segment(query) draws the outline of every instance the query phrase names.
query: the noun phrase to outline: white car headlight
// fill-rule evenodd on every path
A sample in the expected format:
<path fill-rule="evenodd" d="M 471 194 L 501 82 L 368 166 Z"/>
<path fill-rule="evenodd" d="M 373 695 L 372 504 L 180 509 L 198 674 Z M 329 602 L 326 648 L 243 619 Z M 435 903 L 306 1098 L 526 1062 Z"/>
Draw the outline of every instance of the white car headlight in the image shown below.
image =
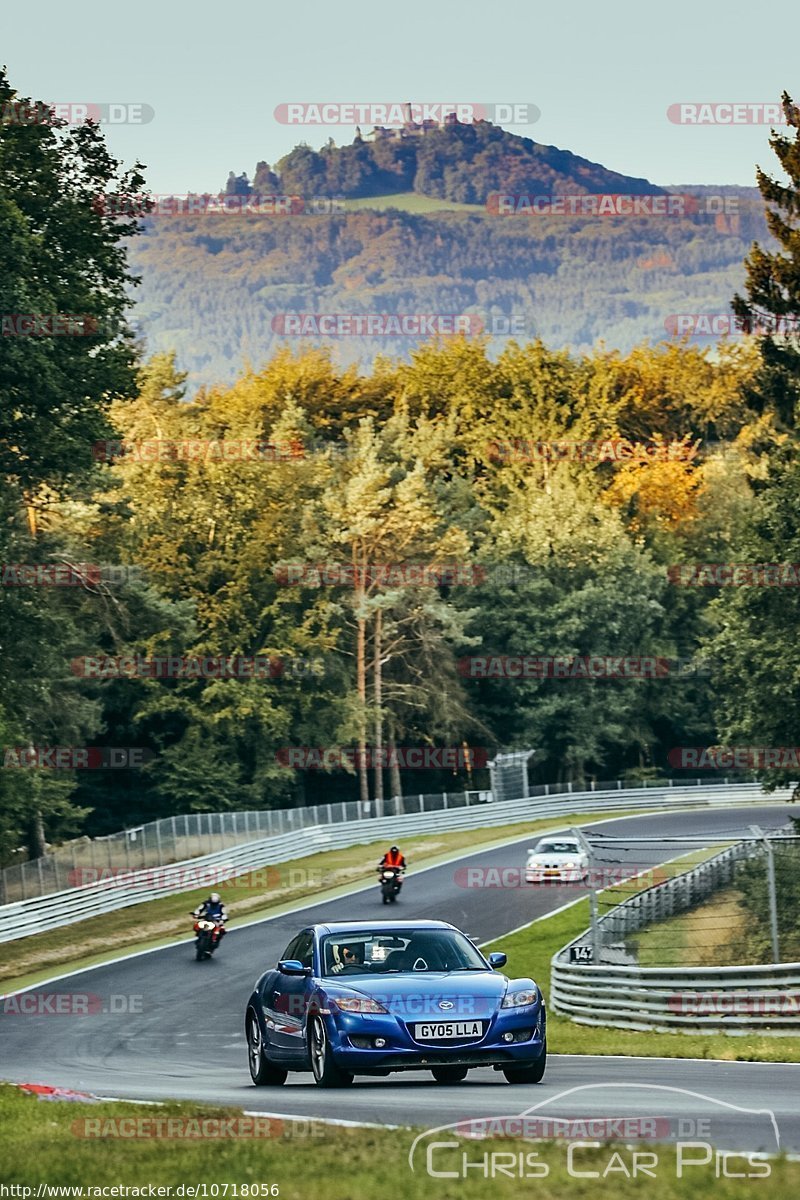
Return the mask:
<path fill-rule="evenodd" d="M 533 987 L 506 993 L 501 1004 L 501 1008 L 514 1008 L 533 1005 L 539 1000 L 539 992 L 537 986 Z"/>
<path fill-rule="evenodd" d="M 354 996 L 352 997 L 331 997 L 331 1003 L 342 1011 L 350 1013 L 386 1013 L 389 1011 L 385 1007 L 375 1000 L 369 997 L 363 996 Z"/>

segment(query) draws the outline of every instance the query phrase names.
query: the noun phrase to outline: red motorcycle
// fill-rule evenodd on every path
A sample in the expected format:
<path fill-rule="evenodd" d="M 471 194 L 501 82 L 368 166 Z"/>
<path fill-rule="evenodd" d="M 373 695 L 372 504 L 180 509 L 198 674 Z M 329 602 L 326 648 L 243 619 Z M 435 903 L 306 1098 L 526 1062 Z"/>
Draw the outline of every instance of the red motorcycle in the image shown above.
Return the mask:
<path fill-rule="evenodd" d="M 224 921 L 222 917 L 214 919 L 197 915 L 193 911 L 190 915 L 196 919 L 193 928 L 197 936 L 195 944 L 197 962 L 210 958 L 219 945 L 225 933 Z"/>

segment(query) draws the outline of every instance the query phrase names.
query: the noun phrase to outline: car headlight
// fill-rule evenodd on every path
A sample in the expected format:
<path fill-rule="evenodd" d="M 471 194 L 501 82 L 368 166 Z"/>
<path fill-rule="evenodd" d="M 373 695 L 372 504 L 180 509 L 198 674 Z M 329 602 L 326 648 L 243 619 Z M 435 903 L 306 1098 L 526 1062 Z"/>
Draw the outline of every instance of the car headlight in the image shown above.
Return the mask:
<path fill-rule="evenodd" d="M 352 997 L 331 997 L 331 1004 L 342 1011 L 350 1013 L 387 1013 L 388 1011 L 385 1007 L 370 997 L 354 996 Z"/>
<path fill-rule="evenodd" d="M 575 862 L 570 861 L 562 864 L 562 868 L 567 869 L 572 869 L 577 867 L 579 865 Z"/>
<path fill-rule="evenodd" d="M 534 986 L 533 987 L 506 993 L 501 1004 L 501 1008 L 514 1008 L 533 1005 L 538 1001 L 539 997 L 538 987 Z"/>

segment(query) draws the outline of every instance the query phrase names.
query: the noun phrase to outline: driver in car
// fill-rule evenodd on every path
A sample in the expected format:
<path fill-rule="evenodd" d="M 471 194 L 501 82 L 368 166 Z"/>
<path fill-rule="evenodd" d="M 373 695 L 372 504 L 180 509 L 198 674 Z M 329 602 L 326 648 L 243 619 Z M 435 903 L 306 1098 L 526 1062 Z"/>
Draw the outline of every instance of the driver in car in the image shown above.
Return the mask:
<path fill-rule="evenodd" d="M 331 972 L 335 974 L 344 973 L 363 973 L 364 955 L 364 945 L 356 942 L 353 946 L 343 945 L 338 948 L 338 961 L 331 967 Z"/>

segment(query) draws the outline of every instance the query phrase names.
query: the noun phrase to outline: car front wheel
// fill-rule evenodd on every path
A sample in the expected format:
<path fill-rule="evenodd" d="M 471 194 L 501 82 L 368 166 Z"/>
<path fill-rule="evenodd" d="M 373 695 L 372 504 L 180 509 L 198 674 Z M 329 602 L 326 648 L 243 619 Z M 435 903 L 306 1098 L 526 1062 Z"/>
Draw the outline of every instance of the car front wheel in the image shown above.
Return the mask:
<path fill-rule="evenodd" d="M 313 1016 L 310 1022 L 308 1030 L 310 1062 L 315 1083 L 322 1087 L 332 1088 L 346 1086 L 352 1083 L 354 1074 L 341 1070 L 335 1063 L 324 1023 L 319 1016 Z"/>
<path fill-rule="evenodd" d="M 458 1066 L 441 1066 L 432 1068 L 432 1074 L 436 1082 L 442 1084 L 455 1084 L 460 1082 L 467 1077 L 468 1067 Z"/>
<path fill-rule="evenodd" d="M 503 1073 L 507 1081 L 512 1084 L 537 1084 L 541 1082 L 545 1072 L 547 1055 L 545 1042 L 539 1057 L 533 1062 L 521 1067 L 511 1067 L 503 1069 Z"/>

